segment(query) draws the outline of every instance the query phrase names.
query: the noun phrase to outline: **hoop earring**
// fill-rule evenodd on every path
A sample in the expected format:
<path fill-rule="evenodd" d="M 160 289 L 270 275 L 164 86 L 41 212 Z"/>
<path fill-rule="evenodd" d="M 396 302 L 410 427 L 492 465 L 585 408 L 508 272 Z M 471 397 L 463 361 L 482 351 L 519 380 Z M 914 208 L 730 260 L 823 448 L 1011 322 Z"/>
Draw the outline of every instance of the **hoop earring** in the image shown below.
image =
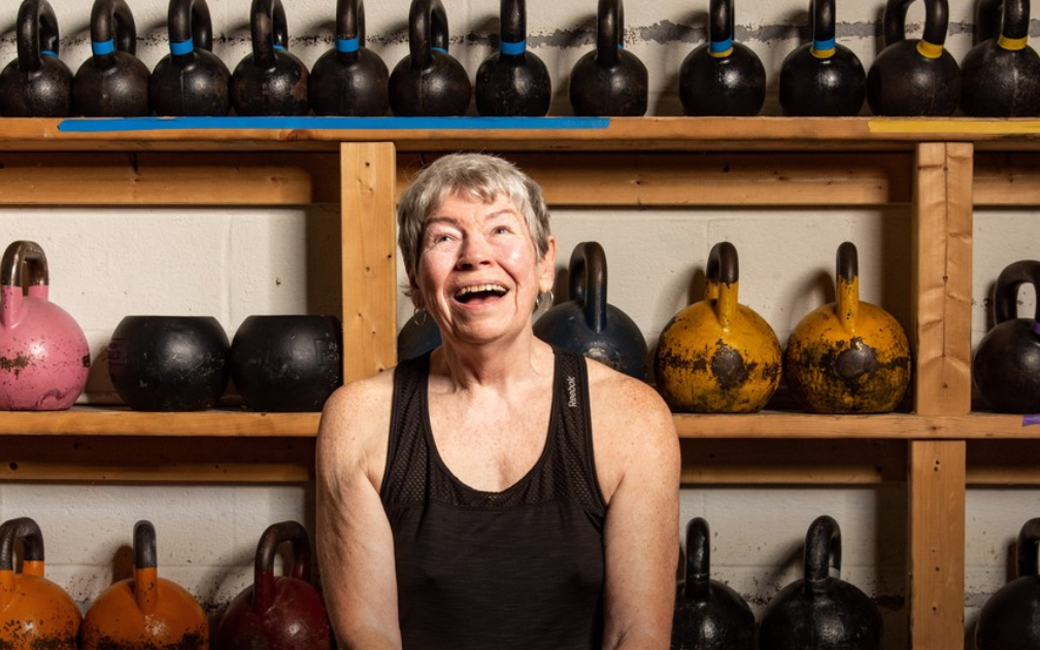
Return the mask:
<path fill-rule="evenodd" d="M 427 320 L 427 312 L 425 308 L 417 307 L 413 313 L 413 319 L 416 325 L 421 326 L 425 325 Z"/>
<path fill-rule="evenodd" d="M 538 311 L 545 311 L 552 307 L 554 303 L 554 294 L 551 288 L 548 292 L 539 294 L 537 300 L 536 306 Z"/>

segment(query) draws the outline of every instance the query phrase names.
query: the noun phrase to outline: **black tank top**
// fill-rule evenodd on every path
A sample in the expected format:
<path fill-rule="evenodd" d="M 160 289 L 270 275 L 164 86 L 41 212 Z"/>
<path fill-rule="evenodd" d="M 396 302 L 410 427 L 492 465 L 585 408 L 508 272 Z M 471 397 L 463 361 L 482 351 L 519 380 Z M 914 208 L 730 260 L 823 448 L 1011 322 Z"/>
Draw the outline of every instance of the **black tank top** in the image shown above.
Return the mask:
<path fill-rule="evenodd" d="M 404 650 L 598 650 L 602 644 L 604 559 L 603 525 L 606 508 L 595 472 L 591 436 L 587 373 L 584 358 L 570 352 L 556 351 L 552 405 L 547 437 L 542 454 L 530 472 L 503 492 L 476 491 L 460 482 L 441 461 L 432 437 L 428 406 L 429 355 L 400 364 L 395 371 L 392 416 L 387 465 L 380 493 L 394 536 L 400 622 Z"/>

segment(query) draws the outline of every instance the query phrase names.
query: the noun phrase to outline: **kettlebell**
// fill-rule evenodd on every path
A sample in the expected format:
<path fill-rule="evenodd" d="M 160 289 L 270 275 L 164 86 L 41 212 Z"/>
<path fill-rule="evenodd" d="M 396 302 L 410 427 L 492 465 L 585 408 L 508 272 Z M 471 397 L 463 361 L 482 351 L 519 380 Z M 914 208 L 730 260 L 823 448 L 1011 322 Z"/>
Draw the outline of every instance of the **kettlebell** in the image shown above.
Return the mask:
<path fill-rule="evenodd" d="M 636 324 L 623 312 L 607 302 L 607 264 L 604 250 L 598 242 L 581 242 L 574 248 L 569 264 L 569 300 L 547 310 L 533 325 L 535 335 L 549 344 L 579 353 L 603 363 L 621 372 L 645 381 L 647 376 L 647 348 L 644 337 Z"/>
<path fill-rule="evenodd" d="M 442 344 L 442 338 L 436 322 L 425 312 L 420 312 L 408 319 L 398 334 L 397 341 L 397 357 L 398 361 L 416 358 L 433 350 Z"/>
<path fill-rule="evenodd" d="M 736 249 L 730 242 L 721 242 L 711 247 L 706 270 L 708 279 L 705 299 L 680 311 L 666 326 L 661 335 L 655 355 L 655 375 L 658 389 L 672 410 L 683 412 L 747 413 L 762 410 L 780 383 L 782 358 L 779 341 L 768 323 L 752 309 L 738 303 L 738 258 Z"/>
<path fill-rule="evenodd" d="M 342 357 L 342 329 L 338 319 L 332 316 L 278 315 L 254 315 L 246 318 L 236 332 L 230 348 L 231 376 L 247 407 L 256 411 L 285 412 L 320 411 L 329 395 L 343 382 Z"/>
<path fill-rule="evenodd" d="M 236 67 L 232 75 L 230 88 L 232 105 L 239 116 L 300 116 L 309 113 L 308 94 L 308 70 L 300 60 L 286 49 L 288 41 L 286 16 L 281 0 L 253 0 L 251 7 L 251 21 L 252 53 L 246 55 Z"/>
<path fill-rule="evenodd" d="M 409 53 L 394 68 L 389 79 L 389 101 L 393 113 L 398 116 L 463 116 L 468 109 L 473 88 L 463 65 L 448 53 L 448 19 L 441 0 L 412 0 L 409 13 Z"/>
<path fill-rule="evenodd" d="M 580 116 L 644 116 L 648 106 L 648 71 L 638 57 L 624 49 L 624 10 L 622 0 L 599 0 L 597 16 L 597 34 L 596 49 L 582 56 L 572 68 L 569 86 L 569 96 L 574 114 Z"/>
<path fill-rule="evenodd" d="M 806 536 L 804 554 L 804 578 L 787 585 L 772 599 L 763 612 L 759 634 L 759 650 L 881 650 L 882 622 L 880 613 L 869 597 L 852 584 L 840 579 L 841 557 L 841 534 L 837 521 L 824 514 L 812 522 Z"/>
<path fill-rule="evenodd" d="M 548 70 L 540 58 L 526 49 L 526 12 L 524 0 L 501 0 L 500 7 L 501 34 L 498 52 L 492 54 L 479 66 L 476 77 L 476 106 L 479 115 L 498 116 L 543 116 L 548 113 L 551 100 L 551 81 Z"/>
<path fill-rule="evenodd" d="M 858 57 L 848 48 L 836 42 L 836 21 L 835 0 L 810 0 L 810 13 L 812 24 L 812 43 L 802 45 L 790 53 L 783 61 L 779 79 L 779 101 L 784 114 L 788 116 L 855 116 L 861 111 L 866 91 L 866 74 Z"/>
<path fill-rule="evenodd" d="M 948 26 L 948 0 L 924 0 L 925 18 L 924 31 L 921 39 L 905 39 L 905 20 L 908 8 L 914 0 L 888 0 L 883 15 L 885 47 L 874 60 L 867 75 L 867 101 L 874 114 L 884 116 L 950 116 L 956 111 L 961 95 L 961 71 L 954 58 L 944 47 Z"/>
<path fill-rule="evenodd" d="M 1018 289 L 1025 283 L 1040 288 L 1040 261 L 1022 260 L 1007 266 L 998 276 L 993 303 L 995 325 L 981 340 L 975 352 L 973 374 L 975 385 L 994 411 L 1008 413 L 1040 413 L 1040 324 L 1040 310 L 1035 314 L 1035 318 L 1017 318 Z"/>
<path fill-rule="evenodd" d="M 734 41 L 734 6 L 732 0 L 711 0 L 709 8 L 708 42 L 697 47 L 687 55 L 680 68 L 679 93 L 684 113 L 689 116 L 751 116 L 759 113 L 765 101 L 766 79 L 764 66 L 755 52 L 743 44 Z"/>
<path fill-rule="evenodd" d="M 176 583 L 158 576 L 156 533 L 153 525 L 147 519 L 135 523 L 133 541 L 134 563 L 134 577 L 112 584 L 94 602 L 84 617 L 81 632 L 81 650 L 134 650 L 168 648 L 180 650 L 209 650 L 209 636 L 207 620 L 199 604 L 189 592 Z"/>
<path fill-rule="evenodd" d="M 1028 32 L 1030 19 L 1029 0 L 1003 0 L 1003 22 L 998 38 L 991 38 L 978 43 L 961 60 L 963 80 L 961 107 L 965 115 L 983 117 L 1033 117 L 1040 114 L 1040 57 L 1028 43 Z"/>
<path fill-rule="evenodd" d="M 980 610 L 975 629 L 975 650 L 1029 650 L 1040 647 L 1040 628 L 1037 624 L 1037 612 L 1040 607 L 1040 576 L 1037 559 L 1040 542 L 1040 518 L 1033 518 L 1024 523 L 1018 535 L 1016 548 L 1017 564 L 1016 578 L 1001 588 L 990 597 Z"/>
<path fill-rule="evenodd" d="M 6 650 L 77 650 L 77 637 L 81 623 L 81 616 L 77 605 L 61 587 L 44 577 L 44 540 L 38 524 L 32 518 L 22 517 L 0 523 L 0 646 Z M 23 563 L 21 574 L 15 571 L 15 546 L 20 539 L 22 543 Z"/>
<path fill-rule="evenodd" d="M 226 116 L 230 110 L 229 84 L 230 72 L 221 59 L 211 52 L 212 36 L 210 13 L 205 0 L 169 0 L 168 25 L 170 52 L 156 64 L 149 82 L 149 97 L 156 114 L 162 116 Z"/>
<path fill-rule="evenodd" d="M 910 346 L 903 329 L 895 318 L 879 307 L 859 300 L 858 254 L 853 243 L 843 242 L 837 252 L 836 302 L 821 306 L 803 318 L 790 335 L 784 355 L 783 372 L 791 391 L 808 411 L 826 413 L 866 413 L 891 411 L 899 404 L 909 384 L 911 369 Z"/>
<path fill-rule="evenodd" d="M 755 619 L 750 607 L 738 593 L 727 585 L 710 577 L 710 530 L 706 519 L 698 517 L 688 521 L 686 532 L 686 560 L 684 585 L 677 594 L 672 627 L 671 650 L 754 650 Z"/>
<path fill-rule="evenodd" d="M 260 539 L 255 557 L 254 584 L 246 588 L 231 602 L 220 623 L 217 638 L 217 646 L 222 650 L 253 650 L 261 648 L 275 650 L 319 650 L 332 648 L 330 627 L 323 599 L 310 583 L 310 546 L 307 531 L 296 521 L 282 521 L 267 528 Z M 292 552 L 291 576 L 274 577 L 274 560 L 277 549 L 284 543 L 290 543 Z"/>
<path fill-rule="evenodd" d="M 389 107 L 388 87 L 390 73 L 380 57 L 365 46 L 365 14 L 362 0 L 337 0 L 335 47 L 323 54 L 314 64 L 308 84 L 309 100 L 315 115 L 369 116 L 384 116 Z"/>
<path fill-rule="evenodd" d="M 78 114 L 90 117 L 117 117 L 148 116 L 151 111 L 148 98 L 149 70 L 135 55 L 137 42 L 134 18 L 125 0 L 95 0 L 91 15 L 91 56 L 81 65 L 73 79 L 73 105 Z"/>
<path fill-rule="evenodd" d="M 109 374 L 115 390 L 127 406 L 134 410 L 147 411 L 199 411 L 213 408 L 226 388 L 230 375 L 230 366 L 228 362 L 229 344 L 226 332 L 215 318 L 199 316 L 163 316 L 137 315 L 124 317 L 114 330 L 109 347 Z"/>
<path fill-rule="evenodd" d="M 59 29 L 56 15 L 47 0 L 23 0 L 17 13 L 16 34 L 17 58 L 7 64 L 0 74 L 0 114 L 10 117 L 65 117 L 71 114 L 72 72 L 58 57 L 59 49 Z"/>
<path fill-rule="evenodd" d="M 89 374 L 90 352 L 84 333 L 73 317 L 55 303 L 49 301 L 49 274 L 46 256 L 39 244 L 28 241 L 16 241 L 8 246 L 0 263 L 0 410 L 62 410 L 70 408 L 83 391 Z"/>

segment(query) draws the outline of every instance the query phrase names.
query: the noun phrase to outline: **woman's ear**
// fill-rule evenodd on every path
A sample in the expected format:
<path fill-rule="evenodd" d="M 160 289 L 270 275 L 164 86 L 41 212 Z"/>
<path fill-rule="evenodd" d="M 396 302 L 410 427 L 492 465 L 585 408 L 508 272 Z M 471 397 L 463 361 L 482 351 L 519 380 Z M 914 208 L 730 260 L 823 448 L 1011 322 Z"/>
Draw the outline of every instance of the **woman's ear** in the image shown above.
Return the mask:
<path fill-rule="evenodd" d="M 539 289 L 541 293 L 546 293 L 552 290 L 555 280 L 556 239 L 550 235 L 547 239 L 547 243 L 546 252 L 539 264 Z"/>

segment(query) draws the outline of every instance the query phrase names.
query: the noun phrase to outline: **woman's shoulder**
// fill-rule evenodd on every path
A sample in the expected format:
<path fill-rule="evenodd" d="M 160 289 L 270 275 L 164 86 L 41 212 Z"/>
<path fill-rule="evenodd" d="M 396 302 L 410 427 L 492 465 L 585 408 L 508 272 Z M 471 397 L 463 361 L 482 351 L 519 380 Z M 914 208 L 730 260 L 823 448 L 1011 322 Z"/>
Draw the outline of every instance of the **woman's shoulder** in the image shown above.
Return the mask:
<path fill-rule="evenodd" d="M 363 379 L 347 383 L 335 390 L 324 405 L 318 435 L 319 452 L 340 454 L 369 453 L 377 449 L 377 445 L 386 439 L 389 429 L 393 396 L 394 368 Z"/>
<path fill-rule="evenodd" d="M 626 420 L 632 417 L 641 422 L 646 422 L 649 417 L 656 423 L 665 422 L 670 426 L 672 422 L 671 414 L 664 400 L 651 386 L 644 382 L 617 371 L 602 363 L 588 358 L 586 364 L 589 379 L 590 401 L 592 408 L 612 417 Z"/>

